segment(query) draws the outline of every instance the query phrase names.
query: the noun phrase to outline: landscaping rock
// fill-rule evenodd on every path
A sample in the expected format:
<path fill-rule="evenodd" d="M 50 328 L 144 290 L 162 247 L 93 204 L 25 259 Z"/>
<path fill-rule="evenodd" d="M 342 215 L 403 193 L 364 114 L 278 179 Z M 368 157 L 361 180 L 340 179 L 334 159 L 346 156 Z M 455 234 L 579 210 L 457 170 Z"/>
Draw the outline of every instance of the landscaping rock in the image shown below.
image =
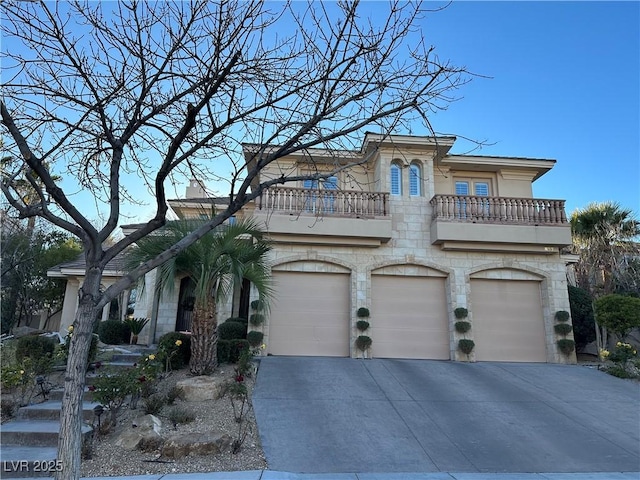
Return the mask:
<path fill-rule="evenodd" d="M 134 420 L 129 427 L 120 434 L 115 443 L 119 446 L 124 449 L 133 451 L 137 449 L 145 451 L 153 451 L 158 449 L 162 446 L 163 440 L 161 433 L 162 424 L 159 418 L 153 415 L 145 415 Z"/>
<path fill-rule="evenodd" d="M 162 457 L 177 459 L 192 455 L 201 455 L 216 454 L 229 451 L 232 443 L 232 439 L 229 435 L 214 431 L 203 433 L 195 433 L 177 434 L 167 437 L 162 448 Z"/>
<path fill-rule="evenodd" d="M 187 378 L 176 383 L 176 386 L 182 389 L 184 393 L 184 400 L 188 402 L 198 402 L 219 399 L 221 396 L 223 391 L 224 381 L 216 378 L 205 376 L 196 376 L 198 377 Z"/>

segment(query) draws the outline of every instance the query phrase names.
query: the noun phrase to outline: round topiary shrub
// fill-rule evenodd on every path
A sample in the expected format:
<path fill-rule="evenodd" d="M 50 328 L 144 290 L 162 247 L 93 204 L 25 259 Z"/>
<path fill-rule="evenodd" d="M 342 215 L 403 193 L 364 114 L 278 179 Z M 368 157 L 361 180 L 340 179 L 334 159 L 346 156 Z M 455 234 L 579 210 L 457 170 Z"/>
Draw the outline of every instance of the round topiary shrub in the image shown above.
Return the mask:
<path fill-rule="evenodd" d="M 365 331 L 370 327 L 370 323 L 367 321 L 363 320 L 359 320 L 356 322 L 356 326 L 359 331 Z"/>
<path fill-rule="evenodd" d="M 261 332 L 257 331 L 249 331 L 247 335 L 247 340 L 249 343 L 249 345 L 255 348 L 262 344 L 263 339 L 265 335 Z"/>
<path fill-rule="evenodd" d="M 556 321 L 561 322 L 566 322 L 568 321 L 570 317 L 570 313 L 568 311 L 560 310 L 555 313 L 555 317 Z"/>
<path fill-rule="evenodd" d="M 231 345 L 231 341 L 227 340 L 223 340 L 219 339 L 217 343 L 217 355 L 219 363 L 229 363 Z"/>
<path fill-rule="evenodd" d="M 191 353 L 191 336 L 180 332 L 170 332 L 161 336 L 158 342 L 158 350 L 159 360 L 164 363 L 168 355 L 170 358 L 170 365 L 171 369 L 176 370 L 184 367 L 189 364 Z M 176 345 L 178 341 L 180 341 L 180 345 Z"/>
<path fill-rule="evenodd" d="M 456 319 L 462 319 L 467 318 L 468 314 L 468 310 L 466 308 L 462 307 L 459 307 L 454 310 L 454 315 Z"/>
<path fill-rule="evenodd" d="M 357 317 L 362 318 L 367 318 L 370 316 L 370 312 L 368 308 L 364 307 L 362 307 L 357 310 Z"/>
<path fill-rule="evenodd" d="M 256 311 L 262 311 L 264 308 L 264 303 L 262 300 L 258 299 L 254 300 L 250 303 L 251 310 L 252 309 Z"/>
<path fill-rule="evenodd" d="M 260 313 L 253 313 L 255 314 L 251 314 L 249 319 L 249 323 L 254 326 L 259 326 L 263 324 L 265 319 L 264 315 Z"/>
<path fill-rule="evenodd" d="M 42 336 L 29 335 L 17 339 L 15 354 L 16 361 L 19 363 L 26 357 L 36 360 L 47 357 L 52 357 L 55 351 L 56 345 L 59 343 L 53 338 Z"/>
<path fill-rule="evenodd" d="M 460 341 L 459 339 L 458 347 L 463 353 L 468 355 L 472 352 L 475 345 L 474 341 L 469 339 L 461 339 Z"/>
<path fill-rule="evenodd" d="M 235 322 L 244 323 L 246 326 L 248 323 L 248 319 L 243 317 L 231 317 L 227 319 L 226 319 L 224 323 L 229 322 Z"/>
<path fill-rule="evenodd" d="M 573 328 L 570 324 L 566 323 L 560 323 L 553 326 L 556 333 L 557 334 L 565 336 L 569 334 L 572 330 Z"/>
<path fill-rule="evenodd" d="M 459 333 L 464 334 L 468 332 L 471 328 L 471 323 L 467 321 L 456 321 L 454 325 L 455 330 Z"/>
<path fill-rule="evenodd" d="M 100 322 L 98 328 L 98 334 L 101 341 L 106 344 L 113 345 L 117 345 L 130 342 L 131 334 L 130 328 L 124 323 L 118 320 L 107 320 L 103 322 Z"/>
<path fill-rule="evenodd" d="M 371 343 L 372 345 L 372 340 L 369 336 L 361 335 L 356 338 L 356 347 L 360 350 L 364 351 L 371 347 Z"/>
<path fill-rule="evenodd" d="M 570 355 L 575 349 L 575 343 L 573 340 L 569 339 L 561 339 L 557 341 L 557 345 L 559 349 L 562 353 L 566 355 Z"/>
<path fill-rule="evenodd" d="M 232 321 L 226 321 L 218 326 L 218 334 L 220 339 L 227 340 L 245 339 L 247 334 L 247 325 L 244 323 Z"/>

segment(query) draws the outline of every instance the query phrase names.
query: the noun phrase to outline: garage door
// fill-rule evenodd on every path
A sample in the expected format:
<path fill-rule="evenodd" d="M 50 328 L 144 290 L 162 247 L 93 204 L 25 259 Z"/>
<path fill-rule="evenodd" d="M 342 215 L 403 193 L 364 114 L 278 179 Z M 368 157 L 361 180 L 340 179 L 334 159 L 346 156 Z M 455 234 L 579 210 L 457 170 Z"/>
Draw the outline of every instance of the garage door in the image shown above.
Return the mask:
<path fill-rule="evenodd" d="M 546 362 L 546 353 L 544 323 L 541 301 L 540 282 L 534 281 L 511 281 L 476 279 L 471 281 L 471 295 L 473 314 L 473 328 L 476 359 L 482 361 L 536 362 Z"/>
<path fill-rule="evenodd" d="M 269 339 L 268 352 L 274 355 L 332 356 L 349 356 L 349 320 L 350 278 L 349 274 L 293 272 L 272 272 L 276 290 L 269 317 Z"/>
<path fill-rule="evenodd" d="M 376 358 L 450 359 L 449 338 L 444 278 L 428 277 L 383 275 L 372 275 L 372 292 L 371 325 L 374 354 Z"/>

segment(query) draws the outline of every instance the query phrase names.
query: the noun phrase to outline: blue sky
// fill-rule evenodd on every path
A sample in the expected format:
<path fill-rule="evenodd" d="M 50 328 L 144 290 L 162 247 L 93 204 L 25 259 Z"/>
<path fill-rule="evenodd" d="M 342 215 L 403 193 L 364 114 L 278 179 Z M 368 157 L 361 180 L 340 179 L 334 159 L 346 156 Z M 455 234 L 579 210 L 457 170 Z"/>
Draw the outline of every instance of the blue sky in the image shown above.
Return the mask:
<path fill-rule="evenodd" d="M 444 112 L 432 118 L 436 130 L 496 143 L 472 153 L 557 159 L 555 168 L 533 184 L 536 198 L 566 199 L 567 214 L 591 202 L 612 200 L 640 214 L 640 2 L 455 2 L 443 11 L 429 15 L 422 23 L 424 34 L 442 56 L 490 79 L 477 78 L 460 90 L 461 99 Z M 459 140 L 454 152 L 461 153 L 473 146 Z"/>

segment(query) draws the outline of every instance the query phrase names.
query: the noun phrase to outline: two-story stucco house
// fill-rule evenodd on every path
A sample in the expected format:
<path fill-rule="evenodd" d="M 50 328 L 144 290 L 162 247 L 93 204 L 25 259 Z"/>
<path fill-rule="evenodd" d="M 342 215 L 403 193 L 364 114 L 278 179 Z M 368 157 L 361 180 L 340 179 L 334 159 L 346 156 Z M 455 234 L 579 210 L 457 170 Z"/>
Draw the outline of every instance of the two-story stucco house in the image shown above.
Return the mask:
<path fill-rule="evenodd" d="M 371 357 L 455 360 L 559 362 L 576 361 L 557 350 L 554 313 L 569 308 L 565 262 L 559 250 L 572 242 L 563 201 L 533 198 L 532 183 L 553 168 L 555 160 L 511 157 L 449 155 L 455 137 L 380 136 L 367 133 L 360 151 L 344 152 L 313 150 L 286 158 L 262 171 L 260 180 L 281 176 L 283 171 L 296 175 L 334 171 L 336 166 L 367 155 L 367 162 L 319 181 L 308 180 L 271 188 L 241 211 L 237 217 L 253 217 L 263 224 L 274 243 L 271 260 L 275 294 L 266 320 L 260 328 L 264 334 L 267 355 L 361 356 L 355 345 L 358 307 L 370 309 L 368 336 L 372 337 Z M 153 318 L 149 334 L 155 341 L 161 334 L 188 326 L 188 285 L 176 278 L 176 294 L 153 299 L 153 288 L 137 299 L 136 315 Z M 218 199 L 204 198 L 196 180 L 187 189 L 186 198 L 168 201 L 171 208 L 180 217 L 194 216 L 211 209 Z M 467 307 L 471 330 L 463 335 L 476 343 L 470 357 L 456 349 L 462 335 L 454 329 L 456 307 Z M 248 315 L 251 289 L 244 285 L 222 310 L 220 318 Z M 246 147 L 247 162 L 252 160 L 251 146 Z M 154 282 L 153 271 L 146 280 Z"/>

